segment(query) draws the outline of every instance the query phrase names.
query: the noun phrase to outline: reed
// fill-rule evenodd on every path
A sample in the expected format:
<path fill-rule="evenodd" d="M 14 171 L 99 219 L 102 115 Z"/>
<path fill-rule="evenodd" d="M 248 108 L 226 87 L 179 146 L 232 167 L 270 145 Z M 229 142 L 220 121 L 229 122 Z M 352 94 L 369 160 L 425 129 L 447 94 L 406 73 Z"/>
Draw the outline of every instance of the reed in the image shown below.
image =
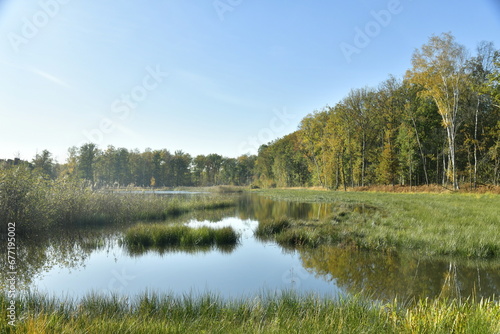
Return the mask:
<path fill-rule="evenodd" d="M 124 244 L 130 248 L 153 248 L 162 249 L 172 247 L 190 248 L 193 247 L 209 247 L 213 246 L 220 247 L 228 246 L 237 244 L 239 240 L 239 236 L 232 227 L 228 227 L 217 229 L 208 227 L 192 228 L 183 225 L 151 224 L 146 224 L 142 223 L 132 227 L 127 230 L 123 239 Z"/>
<path fill-rule="evenodd" d="M 5 229 L 8 222 L 16 222 L 16 232 L 20 234 L 47 231 L 55 227 L 68 227 L 76 225 L 101 225 L 132 221 L 149 221 L 162 220 L 198 210 L 213 210 L 229 208 L 236 206 L 236 198 L 227 195 L 217 194 L 202 194 L 194 196 L 180 197 L 173 197 L 150 194 L 131 194 L 116 192 L 107 192 L 92 189 L 91 185 L 84 181 L 67 178 L 48 180 L 35 173 L 25 166 L 21 166 L 14 168 L 0 169 L 0 229 Z"/>
<path fill-rule="evenodd" d="M 290 219 L 286 217 L 275 218 L 277 219 L 272 218 L 265 220 L 261 220 L 255 232 L 256 237 L 265 238 L 277 234 L 287 229 L 291 226 Z"/>

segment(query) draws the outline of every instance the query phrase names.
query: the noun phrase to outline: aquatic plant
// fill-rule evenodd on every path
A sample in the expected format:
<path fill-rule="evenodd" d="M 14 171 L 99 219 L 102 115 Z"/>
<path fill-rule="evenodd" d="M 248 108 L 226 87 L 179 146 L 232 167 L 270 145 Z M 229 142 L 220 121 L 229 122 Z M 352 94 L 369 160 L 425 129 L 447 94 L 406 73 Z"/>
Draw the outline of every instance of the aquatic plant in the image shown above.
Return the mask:
<path fill-rule="evenodd" d="M 123 240 L 124 244 L 131 248 L 135 248 L 139 247 L 146 248 L 154 247 L 159 249 L 169 247 L 198 247 L 234 245 L 239 241 L 239 236 L 232 227 L 227 227 L 216 229 L 208 227 L 192 228 L 184 225 L 172 224 L 154 224 L 142 223 L 128 229 L 125 233 Z"/>

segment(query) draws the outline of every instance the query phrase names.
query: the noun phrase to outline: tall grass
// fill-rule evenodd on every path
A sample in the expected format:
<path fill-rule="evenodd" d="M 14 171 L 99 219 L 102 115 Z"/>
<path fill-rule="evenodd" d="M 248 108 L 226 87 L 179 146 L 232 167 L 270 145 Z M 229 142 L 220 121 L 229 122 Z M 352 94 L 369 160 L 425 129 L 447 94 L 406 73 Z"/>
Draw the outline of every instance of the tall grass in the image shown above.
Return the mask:
<path fill-rule="evenodd" d="M 385 305 L 374 304 L 360 297 L 348 297 L 337 299 L 322 298 L 312 295 L 299 295 L 289 291 L 278 293 L 269 293 L 246 299 L 224 299 L 212 294 L 198 296 L 145 293 L 135 298 L 91 294 L 78 301 L 69 299 L 63 300 L 35 294 L 31 294 L 17 299 L 17 318 L 16 327 L 9 326 L 6 317 L 0 317 L 0 332 L 5 333 L 275 333 L 445 333 L 498 333 L 500 329 L 500 305 L 491 300 L 483 300 L 477 303 L 471 302 L 461 303 L 443 300 L 421 300 L 412 305 L 399 304 L 397 300 Z M 0 295 L 0 311 L 6 315 L 8 302 L 5 295 Z"/>
<path fill-rule="evenodd" d="M 232 227 L 226 227 L 218 229 L 207 227 L 193 228 L 182 225 L 148 224 L 139 224 L 128 229 L 125 234 L 124 239 L 124 244 L 132 249 L 153 247 L 156 248 L 181 247 L 185 248 L 198 247 L 209 247 L 214 246 L 221 247 L 234 245 L 238 242 L 239 237 Z"/>
<path fill-rule="evenodd" d="M 347 245 L 365 249 L 387 250 L 410 249 L 428 255 L 449 255 L 470 258 L 479 258 L 488 259 L 500 257 L 500 210 L 500 196 L 492 194 L 441 194 L 419 193 L 410 194 L 363 192 L 336 192 L 297 190 L 268 190 L 256 192 L 278 200 L 309 202 L 334 203 L 334 208 L 329 217 L 315 222 L 305 222 L 289 220 L 290 226 L 317 237 L 316 243 L 327 243 Z M 279 233 L 272 236 L 278 238 L 286 238 Z"/>
<path fill-rule="evenodd" d="M 262 238 L 266 238 L 273 235 L 277 234 L 290 227 L 291 226 L 290 219 L 286 217 L 275 218 L 277 219 L 272 218 L 265 220 L 261 220 L 255 231 L 255 236 Z"/>
<path fill-rule="evenodd" d="M 218 195 L 203 195 L 180 198 L 142 194 L 125 194 L 95 191 L 84 181 L 65 178 L 54 180 L 47 180 L 24 166 L 5 169 L 0 169 L 0 228 L 5 229 L 8 222 L 16 222 L 16 230 L 18 234 L 41 231 L 57 226 L 71 226 L 83 224 L 106 224 L 120 222 L 146 220 L 144 221 L 160 220 L 197 210 L 211 210 L 228 208 L 236 205 L 235 199 L 228 196 Z"/>
<path fill-rule="evenodd" d="M 294 220 L 286 217 L 281 217 L 274 219 L 272 218 L 260 221 L 254 234 L 257 239 L 264 241 L 275 240 L 277 243 L 286 248 L 291 248 L 304 246 L 309 247 L 315 247 L 322 243 L 322 237 L 319 230 L 311 227 L 311 225 L 306 222 Z"/>

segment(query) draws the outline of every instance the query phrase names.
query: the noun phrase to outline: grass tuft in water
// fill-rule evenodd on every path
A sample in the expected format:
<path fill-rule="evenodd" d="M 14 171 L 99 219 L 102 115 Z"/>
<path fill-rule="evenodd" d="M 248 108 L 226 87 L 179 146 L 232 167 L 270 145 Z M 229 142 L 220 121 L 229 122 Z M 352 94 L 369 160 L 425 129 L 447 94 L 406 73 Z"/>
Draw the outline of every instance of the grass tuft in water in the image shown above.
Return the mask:
<path fill-rule="evenodd" d="M 275 238 L 276 242 L 284 247 L 290 246 L 293 247 L 303 247 L 301 246 L 310 247 L 317 247 L 321 242 L 321 235 L 318 230 L 307 228 L 295 228 L 291 229 L 288 229 L 276 235 Z"/>
<path fill-rule="evenodd" d="M 273 219 L 261 220 L 254 234 L 259 238 L 265 240 L 271 238 L 275 235 L 287 229 L 291 226 L 290 220 L 286 217 L 280 217 L 282 218 Z"/>
<path fill-rule="evenodd" d="M 136 247 L 148 248 L 152 247 L 161 249 L 171 247 L 207 247 L 214 246 L 221 247 L 235 245 L 239 242 L 239 236 L 235 230 L 231 227 L 216 229 L 208 227 L 192 228 L 182 225 L 148 224 L 139 224 L 128 229 L 126 232 L 123 240 L 124 244 L 131 248 L 138 248 Z"/>

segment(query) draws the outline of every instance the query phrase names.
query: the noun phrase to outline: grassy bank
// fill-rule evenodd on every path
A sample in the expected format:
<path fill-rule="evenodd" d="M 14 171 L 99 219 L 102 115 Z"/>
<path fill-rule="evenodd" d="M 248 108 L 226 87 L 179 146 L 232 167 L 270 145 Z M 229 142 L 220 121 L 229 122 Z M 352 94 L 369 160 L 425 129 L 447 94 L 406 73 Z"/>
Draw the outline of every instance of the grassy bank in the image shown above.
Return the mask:
<path fill-rule="evenodd" d="M 491 301 L 458 303 L 446 301 L 422 301 L 410 306 L 402 306 L 396 301 L 389 304 L 376 306 L 361 298 L 353 298 L 335 300 L 310 296 L 299 296 L 288 291 L 273 295 L 260 296 L 253 299 L 241 300 L 225 300 L 209 294 L 197 297 L 189 296 L 176 297 L 171 295 L 146 294 L 132 299 L 109 296 L 90 295 L 77 302 L 59 300 L 45 296 L 33 295 L 16 300 L 16 327 L 9 326 L 5 316 L 0 319 L 0 332 L 5 333 L 192 333 L 376 333 L 498 333 L 500 329 L 500 305 Z M 7 314 L 8 301 L 5 296 L 0 296 L 1 313 Z"/>
<path fill-rule="evenodd" d="M 309 221 L 300 221 L 285 217 L 261 222 L 262 234 L 274 238 L 283 245 L 301 245 L 314 246 L 320 244 L 332 244 L 358 247 L 363 249 L 388 251 L 402 249 L 416 250 L 421 253 L 431 255 L 450 255 L 468 258 L 500 258 L 500 217 L 499 213 L 500 203 L 500 196 L 491 194 L 442 194 L 418 193 L 334 192 L 303 190 L 262 190 L 255 193 L 277 200 L 334 203 L 334 208 L 329 217 L 321 220 Z M 273 231 L 275 225 L 279 225 L 278 229 Z"/>
<path fill-rule="evenodd" d="M 238 241 L 239 237 L 232 227 L 227 227 L 216 229 L 208 227 L 192 228 L 187 226 L 175 224 L 176 225 L 154 224 L 139 224 L 128 229 L 125 234 L 124 239 L 124 244 L 131 248 L 157 248 L 159 249 L 173 247 L 189 248 L 196 247 L 210 247 L 215 246 L 219 247 L 234 246 Z"/>

